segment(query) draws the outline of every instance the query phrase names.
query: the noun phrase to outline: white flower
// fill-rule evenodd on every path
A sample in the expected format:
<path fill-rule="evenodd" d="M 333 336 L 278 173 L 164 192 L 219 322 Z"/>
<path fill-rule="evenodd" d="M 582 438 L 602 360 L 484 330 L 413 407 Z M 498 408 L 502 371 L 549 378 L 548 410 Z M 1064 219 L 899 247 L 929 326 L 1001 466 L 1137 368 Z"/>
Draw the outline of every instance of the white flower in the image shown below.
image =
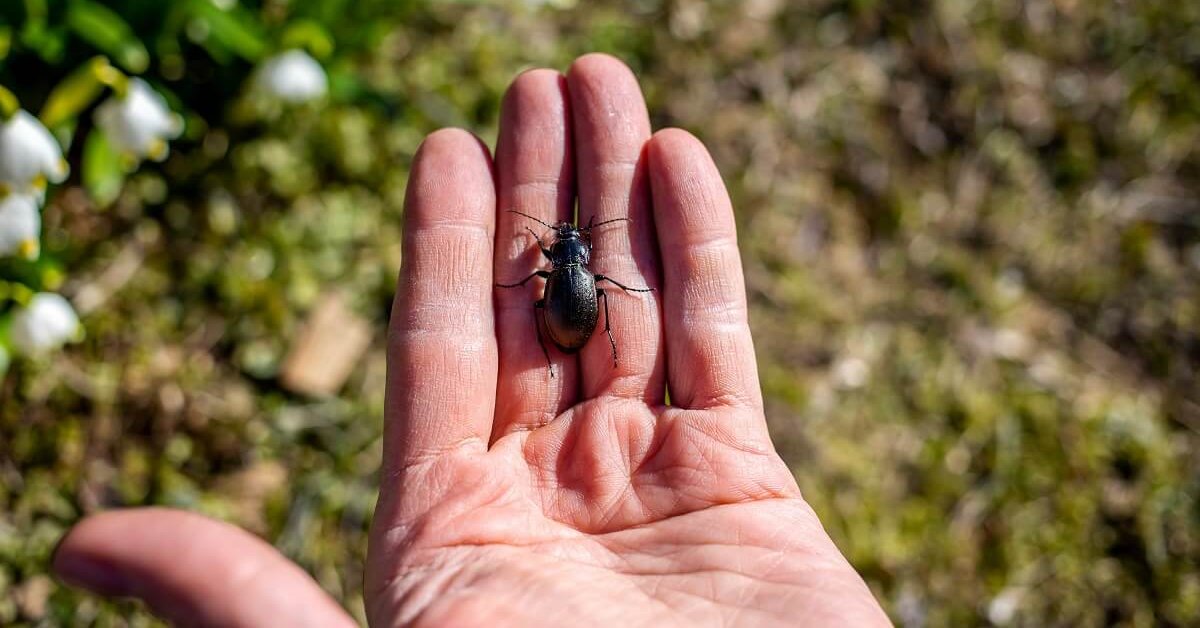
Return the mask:
<path fill-rule="evenodd" d="M 1008 587 L 990 601 L 987 607 L 987 616 L 993 624 L 1001 626 L 1011 623 L 1020 608 L 1023 595 L 1023 590 L 1019 588 Z"/>
<path fill-rule="evenodd" d="M 77 315 L 67 300 L 58 294 L 48 293 L 39 293 L 34 295 L 29 304 L 16 312 L 13 317 L 10 329 L 10 338 L 13 347 L 17 352 L 27 355 L 37 355 L 58 347 L 78 336 L 80 322 Z"/>
<path fill-rule="evenodd" d="M 9 193 L 27 194 L 44 191 L 47 181 L 57 183 L 63 181 L 67 176 L 68 168 L 60 146 L 42 123 L 27 111 L 20 110 L 7 121 L 0 121 L 0 196 Z"/>
<path fill-rule="evenodd" d="M 322 96 L 327 92 L 328 80 L 325 71 L 318 62 L 302 50 L 294 49 L 272 57 L 263 62 L 256 75 L 255 80 L 257 86 L 267 92 L 286 101 L 296 103 L 312 100 Z"/>
<path fill-rule="evenodd" d="M 0 200 L 0 257 L 16 255 L 31 259 L 36 257 L 39 249 L 39 240 L 41 224 L 37 198 L 26 194 L 10 194 Z"/>
<path fill-rule="evenodd" d="M 136 78 L 130 78 L 125 96 L 113 95 L 96 109 L 95 122 L 103 131 L 114 148 L 138 158 L 148 158 L 158 161 L 164 160 L 169 151 L 167 141 L 178 137 L 182 130 L 182 120 L 168 108 L 166 101 L 143 80 Z"/>

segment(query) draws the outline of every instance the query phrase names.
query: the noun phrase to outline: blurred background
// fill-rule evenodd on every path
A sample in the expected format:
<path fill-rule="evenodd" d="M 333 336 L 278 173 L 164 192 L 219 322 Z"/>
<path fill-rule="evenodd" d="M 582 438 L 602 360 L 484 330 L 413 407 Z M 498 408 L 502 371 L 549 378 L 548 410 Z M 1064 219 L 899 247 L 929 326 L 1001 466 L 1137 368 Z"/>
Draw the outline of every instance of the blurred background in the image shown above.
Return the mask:
<path fill-rule="evenodd" d="M 993 0 L 516 1 L 499 3 L 368 0 L 10 0 L 0 10 L 0 194 L 0 617 L 0 625 L 153 626 L 143 609 L 67 591 L 45 575 L 52 547 L 72 522 L 99 509 L 152 503 L 187 508 L 234 522 L 266 537 L 309 571 L 360 620 L 365 535 L 376 493 L 384 376 L 383 334 L 400 250 L 401 205 L 409 163 L 423 135 L 446 124 L 468 127 L 494 145 L 499 100 L 514 74 L 535 65 L 563 69 L 581 52 L 610 51 L 639 73 L 655 125 L 687 127 L 711 147 L 735 199 L 763 383 L 774 438 L 829 531 L 901 626 L 1179 626 L 1200 624 L 1200 3 L 1179 1 Z"/>

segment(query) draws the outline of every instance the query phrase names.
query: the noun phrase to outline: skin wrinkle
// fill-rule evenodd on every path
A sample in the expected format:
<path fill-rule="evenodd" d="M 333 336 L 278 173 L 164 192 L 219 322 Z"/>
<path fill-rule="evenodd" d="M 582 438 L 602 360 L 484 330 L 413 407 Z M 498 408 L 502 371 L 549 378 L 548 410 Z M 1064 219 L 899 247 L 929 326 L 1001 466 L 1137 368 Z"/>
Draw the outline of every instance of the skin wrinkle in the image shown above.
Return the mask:
<path fill-rule="evenodd" d="M 685 597 L 697 601 L 701 601 L 727 609 L 734 617 L 726 616 L 720 625 L 729 626 L 737 625 L 736 615 L 748 612 L 782 618 L 782 615 L 760 608 L 752 608 L 738 607 L 734 601 L 724 601 L 717 593 L 715 586 L 711 585 L 707 595 L 670 587 L 666 581 L 657 581 L 654 587 L 646 590 L 647 595 L 653 595 L 660 599 L 671 596 Z M 690 614 L 672 604 L 673 609 L 685 615 Z M 689 576 L 704 575 L 703 571 L 689 574 L 683 574 Z"/>
<path fill-rule="evenodd" d="M 773 526 L 766 529 L 772 531 L 772 536 L 768 537 L 768 542 L 758 546 L 754 542 L 754 537 L 744 538 L 740 527 L 733 531 L 734 537 L 731 544 L 722 544 L 718 542 L 710 542 L 701 550 L 714 553 L 724 545 L 739 550 L 739 556 L 744 556 L 746 552 L 750 552 L 756 549 L 761 550 L 774 563 L 781 563 L 780 551 L 770 548 L 769 540 L 781 531 L 786 530 L 794 531 L 783 526 Z M 624 551 L 610 549 L 618 556 L 624 556 L 623 561 L 632 573 L 643 573 L 661 576 L 660 572 L 644 572 L 644 568 L 635 568 L 634 564 L 628 561 L 641 554 L 634 554 L 626 555 Z M 663 557 L 670 557 L 676 555 L 681 551 L 695 552 L 694 546 L 680 546 L 678 550 L 674 549 L 672 545 L 667 545 L 668 551 L 658 556 Z M 619 539 L 629 535 L 622 532 L 617 532 L 606 538 L 609 545 L 619 545 Z M 777 565 L 763 570 L 767 573 L 778 573 Z M 779 581 L 779 585 L 788 585 L 787 581 Z M 679 539 L 678 543 L 685 543 L 685 539 Z M 833 560 L 832 565 L 839 562 Z M 772 582 L 768 578 L 763 581 Z M 790 502 L 797 503 L 796 499 Z M 795 538 L 793 533 L 790 538 Z M 678 571 L 671 574 L 678 574 Z"/>
<path fill-rule="evenodd" d="M 481 229 L 469 229 L 441 224 L 410 235 L 409 249 L 418 248 L 423 252 L 419 255 L 411 256 L 408 270 L 412 276 L 427 278 L 426 282 L 416 285 L 407 285 L 406 289 L 416 303 L 423 303 L 425 298 L 436 304 L 449 304 L 456 300 L 463 306 L 471 307 L 483 314 L 479 296 L 490 296 L 491 270 L 489 265 L 478 263 L 482 257 L 490 258 L 492 254 L 492 235 Z"/>
<path fill-rule="evenodd" d="M 643 206 L 648 204 L 648 200 L 641 198 L 640 194 L 628 191 L 633 184 L 626 178 L 607 183 L 619 189 L 601 193 L 585 206 L 581 203 L 579 214 L 584 225 L 593 217 L 596 223 L 628 216 L 632 220 L 624 223 L 624 228 L 619 224 L 604 227 L 594 233 L 595 253 L 605 253 L 624 260 L 625 256 L 632 254 L 646 255 L 637 249 L 646 243 L 643 235 L 633 232 L 648 229 L 645 217 L 648 215 Z M 621 236 L 623 231 L 624 239 L 618 239 L 615 248 L 610 241 Z M 602 180 L 599 185 L 606 185 Z M 638 247 L 631 248 L 635 243 Z"/>
<path fill-rule="evenodd" d="M 716 499 L 727 501 L 740 501 L 765 494 L 795 494 L 795 489 L 775 482 L 764 482 L 760 479 L 776 471 L 775 467 L 782 464 L 770 455 L 753 464 L 760 469 L 749 476 L 757 479 L 735 486 L 735 492 Z M 588 470 L 584 474 L 598 478 L 594 483 L 601 495 L 612 495 L 614 491 L 620 491 L 607 502 L 611 505 L 604 509 L 606 513 L 614 511 L 612 504 L 619 504 L 621 499 L 628 499 L 629 474 L 619 472 L 619 465 L 601 459 L 581 467 Z M 635 516 L 642 516 L 648 512 L 655 514 L 671 514 L 645 510 L 647 500 L 640 495 L 648 487 L 675 485 L 687 480 L 678 478 L 657 480 L 646 474 L 648 468 L 644 467 L 634 474 L 634 495 L 638 499 L 624 508 L 636 507 Z M 767 451 L 761 447 L 750 447 L 743 437 L 735 433 L 729 433 L 728 439 L 718 436 L 717 441 L 728 441 L 726 447 L 754 453 L 761 457 Z M 731 425 L 739 425 L 725 421 L 714 421 L 706 424 L 716 427 L 717 432 L 700 430 L 701 438 L 684 437 L 685 449 L 694 441 L 709 443 L 712 436 L 721 434 Z M 702 495 L 692 498 L 697 502 L 710 503 L 714 496 Z M 683 431 L 698 429 L 699 424 L 679 423 Z M 568 500 L 567 505 L 560 503 L 554 509 L 569 512 L 573 511 Z M 670 441 L 669 437 L 655 439 L 660 448 Z M 712 455 L 699 460 L 710 466 Z M 587 450 L 591 449 L 585 442 L 574 446 Z M 560 488 L 569 486 L 569 482 L 559 482 Z M 659 419 L 659 425 L 665 424 Z M 684 454 L 675 454 L 678 458 Z"/>
<path fill-rule="evenodd" d="M 629 566 L 633 572 L 656 577 L 664 575 L 680 575 L 690 573 L 695 573 L 701 570 L 682 571 L 678 570 L 664 574 L 663 572 L 638 572 L 632 568 L 632 563 Z M 734 541 L 738 541 L 732 546 L 743 551 L 743 552 L 750 551 L 754 549 L 753 545 L 747 545 L 746 541 L 742 539 L 740 529 L 735 532 L 736 537 Z M 614 551 L 610 548 L 608 551 L 615 557 L 619 557 L 623 555 L 623 551 Z M 768 548 L 761 548 L 769 554 L 773 552 Z M 665 579 L 655 581 L 661 583 L 666 583 Z M 627 560 L 631 557 L 626 555 L 622 560 Z M 723 603 L 720 599 L 712 600 L 713 601 Z M 713 547 L 719 547 L 720 544 L 713 544 Z M 751 578 L 752 576 L 747 575 L 746 577 Z M 686 590 L 679 590 L 686 593 Z"/>
<path fill-rule="evenodd" d="M 687 209 L 674 214 L 678 223 L 678 232 L 684 246 L 690 247 L 699 245 L 716 238 L 724 239 L 728 238 L 731 244 L 736 244 L 736 229 L 729 210 L 728 200 L 718 200 L 718 193 L 705 184 L 688 180 L 678 185 L 668 184 L 668 187 L 683 188 L 668 191 L 668 194 L 675 196 L 680 206 Z M 698 173 L 695 169 L 678 168 L 679 173 Z"/>
<path fill-rule="evenodd" d="M 742 392 L 744 380 L 736 375 L 737 371 L 730 371 L 729 367 L 735 366 L 747 356 L 742 354 L 740 345 L 727 334 L 713 334 L 717 339 L 711 346 L 702 349 L 702 354 L 706 362 L 716 365 L 715 369 L 702 371 L 696 378 L 704 382 L 705 397 L 699 401 L 704 406 L 710 408 L 722 401 L 726 405 L 752 405 L 752 401 Z M 696 398 L 691 403 L 697 403 Z"/>
<path fill-rule="evenodd" d="M 558 175 L 533 175 L 530 179 L 512 182 L 509 197 L 513 200 L 502 210 L 502 214 L 507 214 L 507 209 L 515 209 L 536 216 L 541 212 L 535 213 L 536 208 L 545 207 L 556 208 L 561 204 L 560 197 L 564 192 L 561 188 L 562 184 L 558 180 Z M 539 234 L 545 231 L 545 227 L 535 224 L 527 225 Z M 558 217 L 555 210 L 554 215 L 555 220 L 547 220 L 547 224 L 553 224 Z M 527 234 L 523 227 L 519 227 L 520 232 Z M 511 219 L 515 220 L 517 216 L 513 215 Z M 518 229 L 514 224 L 513 231 Z"/>
<path fill-rule="evenodd" d="M 699 313 L 725 313 L 729 315 L 726 320 L 745 322 L 747 312 L 745 294 L 741 282 L 735 282 L 730 277 L 730 270 L 740 270 L 740 260 L 732 242 L 721 238 L 688 247 L 683 255 L 668 264 L 683 287 L 672 294 L 677 295 L 682 313 L 689 316 Z"/>
<path fill-rule="evenodd" d="M 388 438 L 402 438 L 390 451 L 403 454 L 406 449 L 398 447 L 401 443 L 422 448 L 429 444 L 459 441 L 477 433 L 479 421 L 490 420 L 494 402 L 489 400 L 483 404 L 446 385 L 448 381 L 485 381 L 493 376 L 496 359 L 496 347 L 486 340 L 464 341 L 441 334 L 407 332 L 400 344 L 400 355 L 422 355 L 420 362 L 404 361 L 394 376 L 401 389 L 407 391 L 403 397 L 389 397 L 389 407 L 394 411 L 403 412 L 409 419 L 410 424 L 422 426 L 419 438 L 413 437 L 414 432 L 408 431 L 409 437 L 395 436 Z M 468 421 L 437 421 L 444 411 L 452 411 L 463 417 L 476 417 Z"/>
<path fill-rule="evenodd" d="M 506 435 L 519 432 L 529 432 L 537 429 L 553 421 L 556 417 L 550 413 L 545 412 L 534 409 L 529 409 L 522 415 L 517 415 L 507 430 Z M 523 417 L 533 417 L 528 420 Z"/>
<path fill-rule="evenodd" d="M 718 454 L 711 442 L 676 435 L 670 446 L 670 455 L 665 458 L 670 461 L 682 460 L 687 463 L 674 462 L 660 463 L 656 462 L 645 467 L 642 476 L 653 479 L 655 485 L 672 487 L 689 486 L 700 487 L 712 484 L 711 479 L 715 477 L 713 459 Z M 717 496 L 701 492 L 693 495 L 691 501 L 696 504 L 709 504 L 715 501 L 734 502 L 746 500 L 748 495 L 733 496 L 729 495 Z M 689 504 L 677 503 L 673 512 L 688 508 Z M 686 425 L 676 429 L 688 429 Z"/>
<path fill-rule="evenodd" d="M 411 555 L 433 548 L 442 549 L 467 545 L 498 545 L 493 535 L 481 534 L 486 528 L 465 528 L 455 523 L 462 521 L 464 513 L 483 514 L 498 504 L 507 505 L 505 499 L 513 497 L 498 486 L 480 496 L 471 492 L 471 499 L 466 498 L 436 501 L 423 512 L 403 522 L 404 535 L 393 538 L 394 548 L 403 550 L 404 555 Z M 489 519 L 482 515 L 481 519 L 486 527 Z M 402 568 L 408 563 L 404 562 L 396 567 Z M 519 543 L 507 543 L 516 547 Z"/>
<path fill-rule="evenodd" d="M 652 287 L 655 292 L 630 295 L 640 297 L 648 305 L 657 305 L 661 290 L 656 274 L 647 275 L 641 268 L 649 265 L 648 254 L 641 254 L 641 260 L 638 252 L 643 250 L 644 242 L 634 240 L 636 236 L 625 229 L 623 234 L 611 233 L 597 236 L 592 254 L 591 265 L 593 272 L 608 276 L 632 288 Z M 614 290 L 622 292 L 619 287 L 610 285 Z M 618 230 L 614 224 L 614 228 L 604 227 L 613 231 Z M 656 316 L 654 322 L 658 322 Z"/>
<path fill-rule="evenodd" d="M 632 576 L 647 579 L 653 586 L 653 591 L 659 593 L 664 586 L 671 592 L 695 595 L 712 602 L 720 604 L 737 604 L 737 601 L 723 601 L 714 589 L 710 589 L 707 596 L 692 592 L 685 588 L 671 585 L 671 580 L 706 574 L 735 579 L 749 580 L 748 586 L 734 587 L 726 587 L 726 589 L 741 591 L 755 590 L 755 585 L 767 585 L 787 588 L 796 588 L 793 582 L 778 580 L 773 580 L 763 574 L 773 573 L 773 569 L 762 569 L 758 574 L 722 568 L 700 567 L 685 569 L 675 569 L 667 571 L 633 567 L 632 563 L 626 563 L 626 567 L 622 572 Z M 739 550 L 739 557 L 756 549 L 765 550 L 765 557 L 778 563 L 782 561 L 777 552 L 764 547 L 748 546 L 744 543 L 730 543 L 728 544 L 713 544 L 712 550 L 722 546 Z M 673 551 L 658 556 L 658 558 L 684 558 Z M 765 600 L 778 602 L 780 593 L 773 591 Z M 765 607 L 760 601 L 748 605 L 761 610 Z M 695 549 L 687 547 L 684 551 Z M 674 562 L 663 563 L 669 565 Z"/>
<path fill-rule="evenodd" d="M 693 548 L 684 547 L 676 552 L 668 552 L 650 557 L 658 560 L 646 562 L 635 562 L 631 559 L 621 571 L 626 575 L 648 577 L 661 577 L 684 576 L 699 573 L 728 573 L 754 580 L 759 583 L 787 587 L 795 586 L 791 580 L 779 579 L 771 579 L 768 575 L 781 573 L 780 571 L 764 569 L 757 572 L 741 572 L 724 568 L 703 566 L 681 569 L 676 566 L 681 562 L 694 562 L 703 557 L 698 557 L 692 552 Z M 789 562 L 794 556 L 761 546 L 733 543 L 712 543 L 708 549 L 713 554 L 731 549 L 737 550 L 742 553 L 747 553 L 757 549 L 766 553 L 763 559 L 783 556 L 776 566 Z M 806 569 L 807 572 L 835 571 L 839 565 L 834 561 L 825 561 L 814 568 Z M 709 564 L 703 560 L 699 560 L 701 565 Z"/>
<path fill-rule="evenodd" d="M 738 338 L 739 334 L 749 333 L 743 324 L 736 329 L 724 331 L 710 331 L 716 341 L 700 347 L 697 363 L 713 365 L 709 368 L 693 370 L 690 374 L 691 385 L 686 389 L 701 392 L 692 394 L 681 400 L 681 406 L 692 409 L 714 409 L 722 407 L 743 408 L 761 408 L 761 397 L 755 394 L 747 394 L 745 386 L 756 375 L 756 371 L 739 368 L 746 360 L 752 357 L 752 348 L 747 348 Z"/>
<path fill-rule="evenodd" d="M 613 413 L 592 416 L 585 405 L 582 412 L 568 424 L 558 424 L 570 434 L 558 456 L 560 460 L 570 460 L 575 463 L 569 472 L 556 468 L 559 489 L 568 491 L 568 495 L 556 503 L 551 503 L 549 512 L 557 512 L 559 517 L 568 517 L 576 508 L 575 504 L 590 501 L 599 504 L 608 504 L 597 509 L 602 513 L 599 524 L 595 518 L 588 518 L 576 523 L 594 530 L 597 525 L 607 525 L 612 512 L 624 513 L 626 517 L 646 517 L 645 506 L 636 499 L 630 499 L 629 457 L 638 458 L 637 454 L 626 455 L 620 452 L 620 443 L 627 442 L 633 445 L 646 440 L 634 437 L 628 438 L 619 432 L 619 423 L 613 423 Z M 643 428 L 633 427 L 643 422 L 629 423 L 629 427 L 639 433 L 646 433 Z M 647 415 L 646 422 L 653 424 L 652 415 Z M 643 451 L 647 445 L 637 445 Z"/>
<path fill-rule="evenodd" d="M 565 609 L 561 614 L 563 619 L 556 623 L 555 618 L 561 613 L 543 614 L 538 616 L 538 621 L 553 625 L 560 625 L 564 623 L 570 623 L 582 616 L 597 619 L 602 613 L 609 612 L 605 607 L 588 605 L 578 606 L 577 607 L 572 609 Z M 479 581 L 478 593 L 484 594 L 491 593 L 511 599 L 512 589 L 507 587 L 500 591 L 494 591 L 494 583 L 486 577 Z M 465 601 L 457 598 L 452 600 L 460 607 Z M 526 566 L 522 568 L 528 573 L 532 569 L 536 569 L 536 566 Z M 527 589 L 518 586 L 516 590 L 523 591 Z M 535 576 L 530 575 L 526 577 L 532 580 Z M 567 587 L 567 580 L 562 584 Z"/>
<path fill-rule="evenodd" d="M 407 474 L 416 474 L 427 470 L 429 466 L 445 463 L 445 455 L 452 452 L 469 450 L 486 451 L 486 445 L 477 435 L 469 435 L 459 440 L 445 445 L 429 446 L 419 450 L 407 450 L 404 457 L 404 465 L 388 472 L 386 477 L 401 480 Z"/>
<path fill-rule="evenodd" d="M 514 283 L 523 279 L 533 271 L 539 269 L 550 269 L 550 263 L 539 250 L 537 240 L 526 230 L 522 229 L 509 238 L 500 246 L 507 249 L 505 270 L 498 272 L 512 272 L 512 277 L 498 276 L 497 281 L 504 283 Z M 495 288 L 499 301 L 514 302 L 527 300 L 530 295 L 519 289 L 505 288 Z M 540 295 L 544 280 L 536 277 L 527 284 L 526 288 L 536 288 L 535 294 Z M 543 241 L 547 246 L 551 245 L 548 237 L 543 236 Z M 535 231 L 543 229 L 537 225 L 533 225 Z"/>
<path fill-rule="evenodd" d="M 415 575 L 425 576 L 432 575 L 430 579 L 418 580 L 416 584 L 408 588 L 401 587 L 402 591 L 397 607 L 400 611 L 400 620 L 403 625 L 415 624 L 437 601 L 456 588 L 456 583 L 462 581 L 462 574 L 469 570 L 464 568 L 448 569 L 439 567 L 416 573 L 409 572 L 399 577 L 396 582 L 401 583 Z"/>

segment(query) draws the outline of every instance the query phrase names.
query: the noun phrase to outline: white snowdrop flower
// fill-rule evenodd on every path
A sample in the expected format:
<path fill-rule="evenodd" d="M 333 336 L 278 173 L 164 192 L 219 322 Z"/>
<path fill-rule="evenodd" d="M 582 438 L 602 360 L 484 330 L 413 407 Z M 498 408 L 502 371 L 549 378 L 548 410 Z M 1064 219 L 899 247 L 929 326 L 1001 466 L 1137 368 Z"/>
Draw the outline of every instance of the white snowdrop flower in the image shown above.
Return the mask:
<path fill-rule="evenodd" d="M 304 51 L 297 49 L 293 49 L 267 59 L 258 70 L 255 80 L 257 87 L 285 101 L 296 103 L 312 100 L 321 97 L 327 92 L 328 80 L 326 73 L 319 63 Z"/>
<path fill-rule="evenodd" d="M 178 137 L 182 130 L 182 119 L 169 109 L 164 98 L 141 79 L 130 78 L 126 94 L 112 96 L 97 108 L 95 116 L 96 123 L 103 131 L 114 148 L 137 158 L 149 158 L 156 161 L 164 160 L 169 151 L 167 141 Z"/>
<path fill-rule="evenodd" d="M 10 194 L 0 199 L 0 257 L 16 255 L 30 259 L 35 258 L 39 251 L 39 240 L 41 224 L 37 197 L 25 194 Z"/>
<path fill-rule="evenodd" d="M 987 616 L 993 624 L 1001 626 L 1011 623 L 1016 616 L 1021 604 L 1023 593 L 1022 589 L 1009 587 L 1005 589 L 988 603 Z"/>
<path fill-rule="evenodd" d="M 57 183 L 65 180 L 69 170 L 60 146 L 43 124 L 31 114 L 20 109 L 10 119 L 0 122 L 0 196 L 10 193 L 23 194 L 39 193 L 45 190 L 47 182 Z"/>
<path fill-rule="evenodd" d="M 58 347 L 78 336 L 80 324 L 78 317 L 70 303 L 60 295 L 52 293 L 39 293 L 34 295 L 28 305 L 18 310 L 13 317 L 10 329 L 10 339 L 15 350 L 23 355 L 37 355 Z"/>

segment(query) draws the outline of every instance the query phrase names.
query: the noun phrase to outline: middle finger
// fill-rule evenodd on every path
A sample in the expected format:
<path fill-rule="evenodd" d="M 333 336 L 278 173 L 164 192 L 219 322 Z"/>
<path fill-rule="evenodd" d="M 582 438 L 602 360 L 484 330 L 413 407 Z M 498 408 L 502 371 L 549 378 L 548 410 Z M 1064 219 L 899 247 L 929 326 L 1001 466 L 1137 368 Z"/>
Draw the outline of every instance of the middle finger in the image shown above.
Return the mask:
<path fill-rule="evenodd" d="M 630 288 L 658 288 L 658 264 L 643 148 L 651 133 L 646 105 L 634 74 L 623 63 L 608 55 L 592 54 L 577 59 L 566 75 L 571 104 L 579 189 L 579 221 L 583 227 L 594 218 L 596 223 L 625 217 L 630 220 L 598 227 L 593 234 L 592 271 Z M 582 351 L 583 391 L 585 398 L 608 395 L 641 399 L 654 406 L 662 402 L 665 389 L 661 313 L 657 292 L 627 292 L 610 281 L 598 284 L 608 297 L 599 301 L 599 320 L 592 338 Z M 611 324 L 612 344 L 605 330 L 607 319 Z"/>

